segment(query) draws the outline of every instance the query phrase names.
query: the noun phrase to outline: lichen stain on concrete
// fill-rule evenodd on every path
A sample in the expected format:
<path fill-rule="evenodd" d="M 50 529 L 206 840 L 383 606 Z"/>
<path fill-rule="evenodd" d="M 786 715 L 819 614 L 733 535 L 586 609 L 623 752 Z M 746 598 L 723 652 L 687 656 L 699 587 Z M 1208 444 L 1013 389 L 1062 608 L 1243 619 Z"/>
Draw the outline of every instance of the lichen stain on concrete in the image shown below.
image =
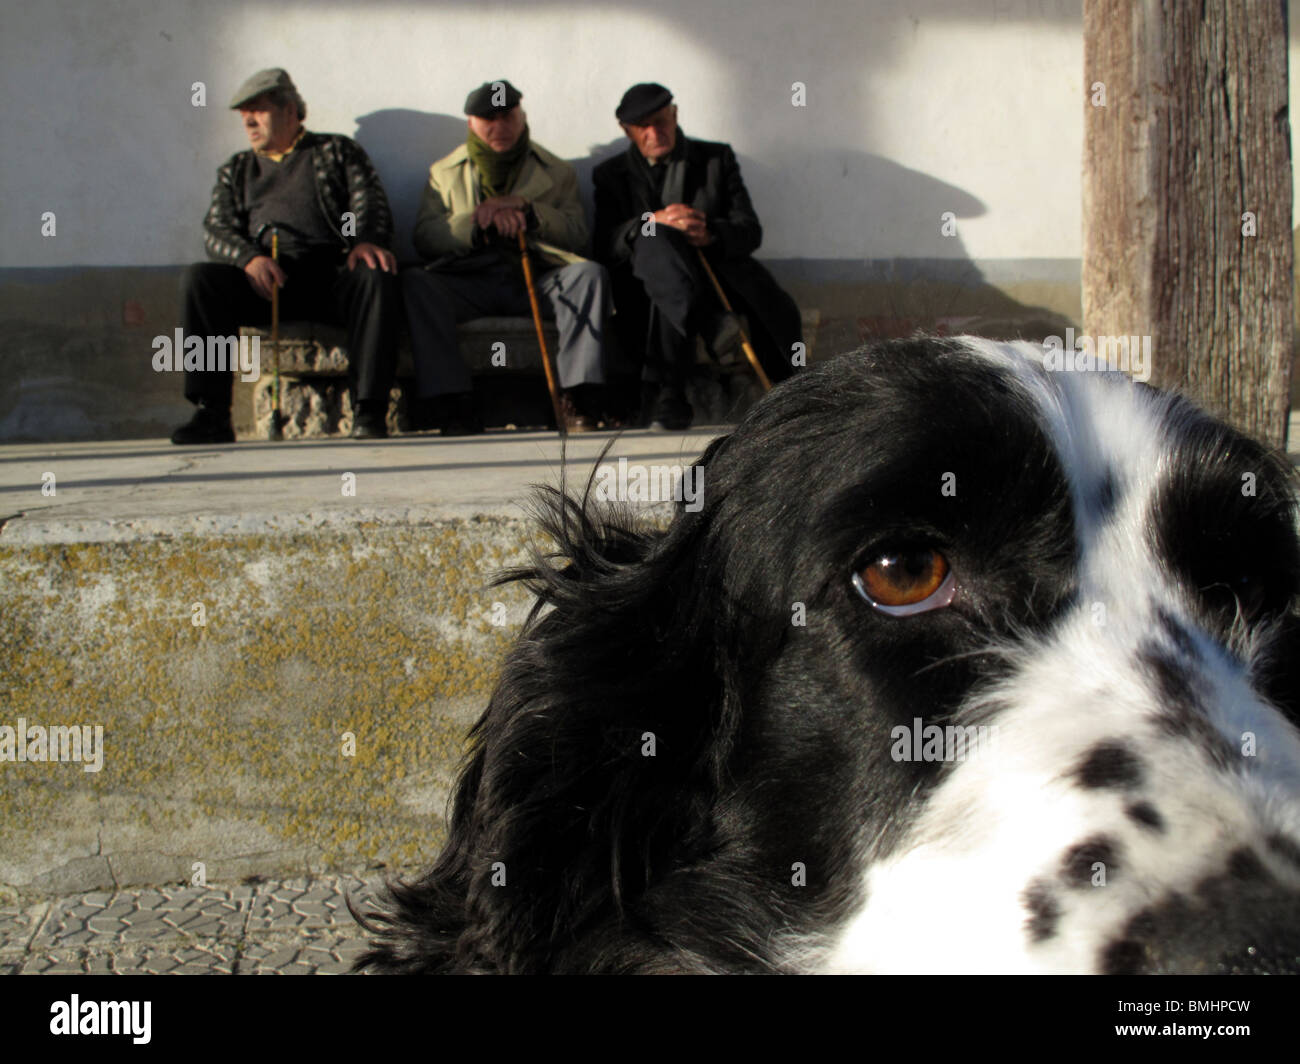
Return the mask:
<path fill-rule="evenodd" d="M 318 848 L 322 867 L 350 867 L 361 861 L 408 865 L 432 858 L 441 842 L 446 789 L 465 750 L 466 709 L 485 706 L 500 662 L 530 604 L 520 586 L 488 587 L 495 572 L 525 562 L 523 522 L 489 519 L 340 531 L 0 548 L 3 618 L 0 628 L 0 723 L 103 725 L 104 769 L 90 774 L 73 764 L 0 763 L 0 851 L 7 851 L 6 868 L 21 864 L 31 838 L 58 836 L 62 804 L 72 795 L 125 798 L 165 853 L 176 800 L 195 818 L 249 819 L 291 846 Z M 498 628 L 489 621 L 493 601 L 504 602 L 513 624 Z M 344 732 L 355 736 L 355 756 L 343 756 Z M 201 602 L 205 625 L 192 623 Z"/>

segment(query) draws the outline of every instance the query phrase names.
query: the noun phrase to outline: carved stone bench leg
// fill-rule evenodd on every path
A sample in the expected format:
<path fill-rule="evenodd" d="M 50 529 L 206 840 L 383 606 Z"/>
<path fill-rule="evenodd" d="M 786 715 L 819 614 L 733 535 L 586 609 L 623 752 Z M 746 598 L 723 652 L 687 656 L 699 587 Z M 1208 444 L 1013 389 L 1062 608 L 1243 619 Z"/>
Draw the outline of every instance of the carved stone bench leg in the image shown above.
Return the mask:
<path fill-rule="evenodd" d="M 281 413 L 284 439 L 316 438 L 349 434 L 352 428 L 353 406 L 347 378 L 339 376 L 313 376 L 287 377 L 281 376 Z M 272 376 L 266 373 L 256 383 L 254 395 L 254 438 L 264 438 L 272 416 Z M 390 392 L 387 423 L 390 434 L 405 430 L 408 424 L 402 391 L 395 385 Z"/>

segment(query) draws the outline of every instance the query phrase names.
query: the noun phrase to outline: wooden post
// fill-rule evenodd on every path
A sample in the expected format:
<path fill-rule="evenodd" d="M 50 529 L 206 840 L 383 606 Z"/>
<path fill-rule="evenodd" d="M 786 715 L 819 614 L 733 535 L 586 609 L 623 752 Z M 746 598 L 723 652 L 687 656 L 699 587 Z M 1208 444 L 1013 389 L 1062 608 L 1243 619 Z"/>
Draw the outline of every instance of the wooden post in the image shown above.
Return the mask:
<path fill-rule="evenodd" d="M 1193 4 L 1140 0 L 1084 0 L 1083 314 L 1085 331 L 1093 337 L 1151 335 L 1151 384 L 1180 390 L 1250 434 L 1277 446 L 1285 446 L 1293 343 L 1292 177 L 1287 82 L 1287 11 L 1285 1 L 1206 0 Z"/>

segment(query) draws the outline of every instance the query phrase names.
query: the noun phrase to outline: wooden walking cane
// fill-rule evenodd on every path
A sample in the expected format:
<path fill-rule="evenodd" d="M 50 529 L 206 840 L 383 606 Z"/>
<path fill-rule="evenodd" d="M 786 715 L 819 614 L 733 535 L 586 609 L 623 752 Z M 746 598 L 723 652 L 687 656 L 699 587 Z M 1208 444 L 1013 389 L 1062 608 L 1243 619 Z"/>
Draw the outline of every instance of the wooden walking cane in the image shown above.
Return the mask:
<path fill-rule="evenodd" d="M 278 285 L 273 281 L 271 300 L 272 308 L 271 340 L 274 369 L 272 394 L 273 408 L 271 421 L 267 431 L 267 438 L 273 441 L 282 439 L 280 363 L 279 356 L 279 328 Z M 278 230 L 272 227 L 271 255 L 273 262 L 278 262 Z"/>
<path fill-rule="evenodd" d="M 526 243 L 525 233 L 521 231 L 517 234 L 526 286 L 543 361 L 544 369 L 556 420 L 557 430 L 563 434 L 565 427 L 555 372 L 547 346 Z"/>
<path fill-rule="evenodd" d="M 773 385 L 760 364 L 757 354 L 744 330 L 741 325 L 740 334 L 743 352 L 754 370 L 765 391 L 770 390 Z M 704 254 L 702 249 L 697 247 L 697 251 L 700 261 L 709 277 L 723 306 L 728 313 L 735 313 L 715 273 Z"/>

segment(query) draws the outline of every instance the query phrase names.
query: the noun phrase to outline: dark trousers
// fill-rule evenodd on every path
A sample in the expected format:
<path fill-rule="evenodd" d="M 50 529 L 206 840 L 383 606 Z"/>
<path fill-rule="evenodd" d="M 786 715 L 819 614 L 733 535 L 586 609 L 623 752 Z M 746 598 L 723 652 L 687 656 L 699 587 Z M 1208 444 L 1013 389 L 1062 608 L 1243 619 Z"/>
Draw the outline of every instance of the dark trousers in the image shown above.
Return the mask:
<path fill-rule="evenodd" d="M 715 291 L 700 262 L 698 252 L 677 229 L 658 225 L 654 236 L 639 236 L 632 245 L 631 273 L 642 285 L 649 304 L 643 380 L 680 386 L 689 374 L 695 358 L 695 338 L 705 318 L 722 310 Z"/>
<path fill-rule="evenodd" d="M 402 271 L 403 298 L 410 330 L 418 394 L 424 398 L 472 391 L 471 373 L 459 354 L 456 323 L 493 315 L 531 316 L 531 307 L 518 256 L 488 251 L 435 268 L 410 268 Z M 605 325 L 610 299 L 606 269 L 595 262 L 583 262 L 547 268 L 534 256 L 534 280 L 541 314 L 556 321 L 560 343 L 555 355 L 556 370 L 561 388 L 604 382 Z"/>
<path fill-rule="evenodd" d="M 401 298 L 397 277 L 361 264 L 349 271 L 340 255 L 278 260 L 288 279 L 279 294 L 280 320 L 306 319 L 347 326 L 351 385 L 355 400 L 387 400 L 394 376 Z M 185 336 L 236 336 L 241 325 L 269 325 L 271 317 L 271 302 L 256 293 L 243 269 L 227 264 L 206 262 L 190 265 L 181 277 Z M 227 411 L 232 401 L 232 373 L 188 370 L 185 375 L 185 397 Z"/>

